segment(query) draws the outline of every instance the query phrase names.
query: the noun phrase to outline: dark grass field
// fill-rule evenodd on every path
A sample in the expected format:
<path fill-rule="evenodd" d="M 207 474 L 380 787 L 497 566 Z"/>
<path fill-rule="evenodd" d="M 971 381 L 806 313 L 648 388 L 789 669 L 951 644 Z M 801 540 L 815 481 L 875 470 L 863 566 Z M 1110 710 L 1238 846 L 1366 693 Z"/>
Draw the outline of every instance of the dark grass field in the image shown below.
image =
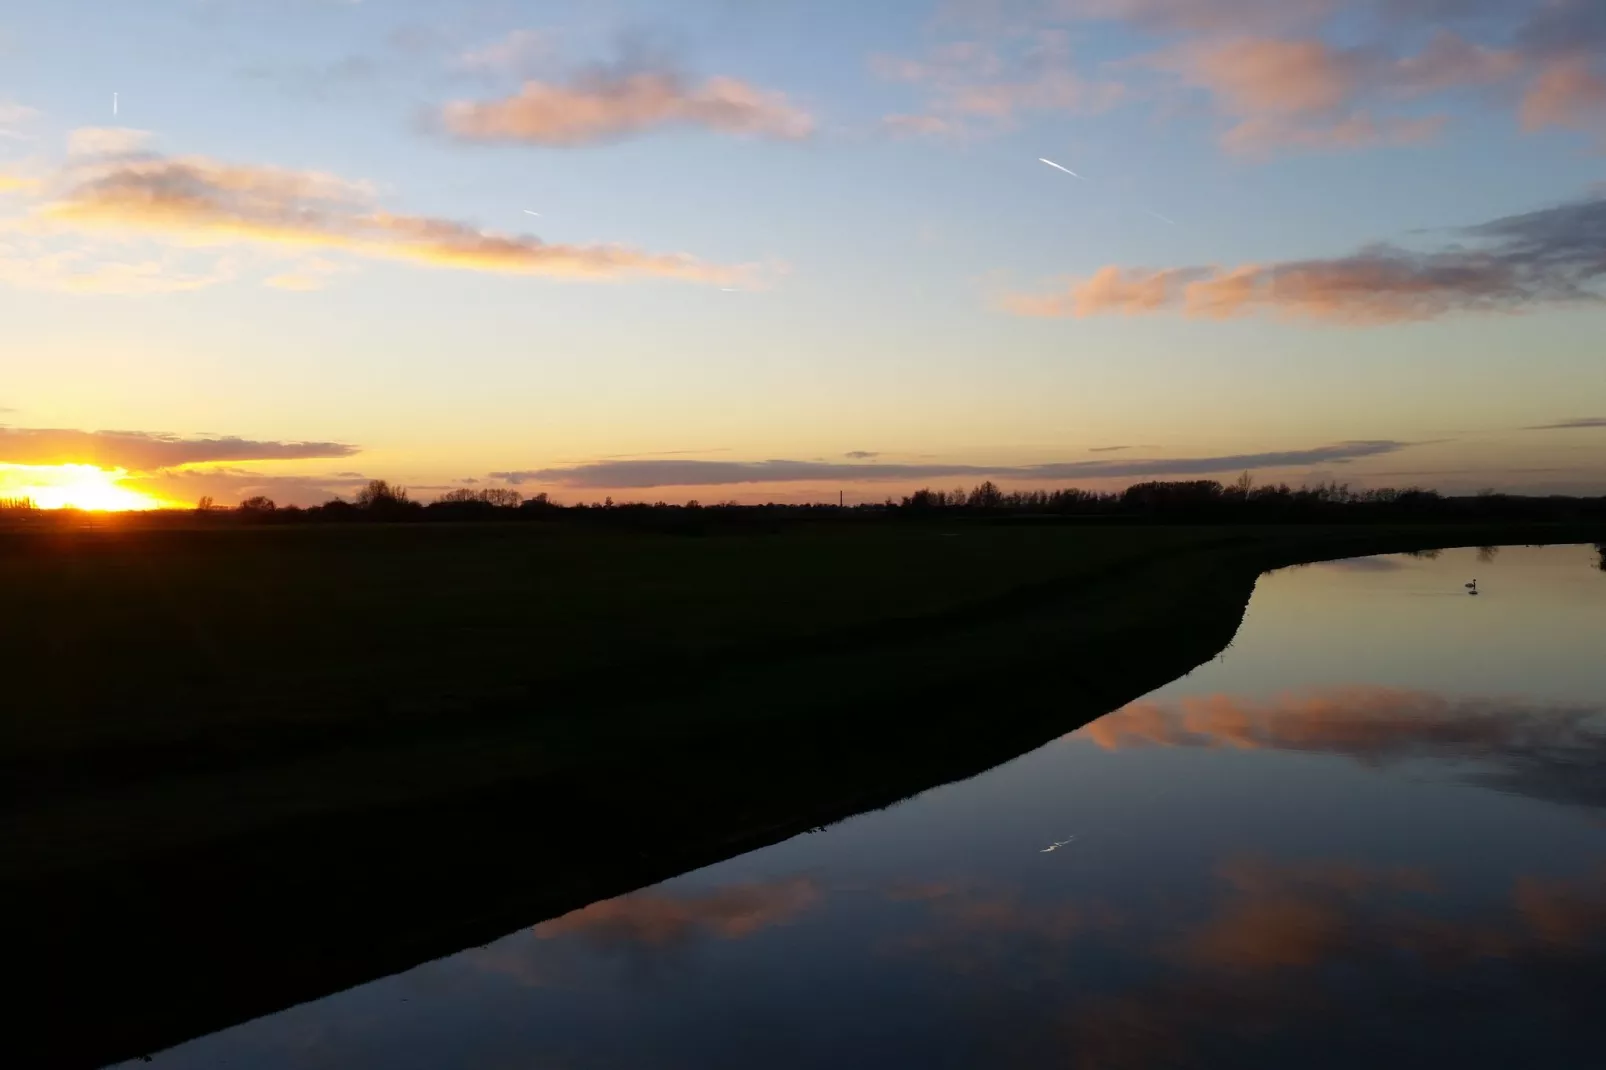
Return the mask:
<path fill-rule="evenodd" d="M 1086 722 L 1209 659 L 1230 640 L 1260 571 L 1301 561 L 1437 546 L 1598 540 L 1600 533 L 1561 526 L 1381 528 L 996 525 L 958 521 L 931 525 L 800 526 L 777 533 L 683 537 L 502 524 L 198 529 L 115 524 L 0 531 L 0 646 L 9 661 L 1 759 L 8 787 L 0 838 L 10 970 L 28 992 L 4 1041 L 22 1065 L 86 1066 L 152 1049 L 495 937 L 514 928 L 981 770 Z"/>
<path fill-rule="evenodd" d="M 423 717 L 448 720 L 476 701 L 523 699 L 539 717 L 544 689 L 558 686 L 603 694 L 623 684 L 616 667 L 786 644 L 900 618 L 917 618 L 985 600 L 1029 583 L 1099 573 L 1113 564 L 1198 538 L 1188 529 L 1106 530 L 971 528 L 913 530 L 819 528 L 778 535 L 679 538 L 501 525 L 464 525 L 148 530 L 94 529 L 0 536 L 0 584 L 10 603 L 0 627 L 0 645 L 28 671 L 7 679 L 9 698 L 27 715 L 7 719 L 0 741 L 0 762 L 70 759 L 110 750 L 126 765 L 135 751 L 156 752 L 174 745 L 262 743 L 303 728 Z"/>

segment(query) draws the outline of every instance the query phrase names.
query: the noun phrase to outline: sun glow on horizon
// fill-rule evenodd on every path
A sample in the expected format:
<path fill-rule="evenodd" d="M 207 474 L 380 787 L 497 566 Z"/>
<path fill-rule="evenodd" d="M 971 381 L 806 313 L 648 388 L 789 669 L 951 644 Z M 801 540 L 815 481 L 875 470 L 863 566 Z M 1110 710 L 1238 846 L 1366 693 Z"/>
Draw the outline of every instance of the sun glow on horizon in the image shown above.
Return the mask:
<path fill-rule="evenodd" d="M 0 498 L 30 500 L 37 508 L 50 510 L 67 508 L 101 512 L 144 511 L 163 508 L 165 503 L 149 495 L 120 485 L 130 475 L 124 468 L 104 469 L 88 464 L 68 464 L 48 466 L 11 465 L 0 464 Z"/>

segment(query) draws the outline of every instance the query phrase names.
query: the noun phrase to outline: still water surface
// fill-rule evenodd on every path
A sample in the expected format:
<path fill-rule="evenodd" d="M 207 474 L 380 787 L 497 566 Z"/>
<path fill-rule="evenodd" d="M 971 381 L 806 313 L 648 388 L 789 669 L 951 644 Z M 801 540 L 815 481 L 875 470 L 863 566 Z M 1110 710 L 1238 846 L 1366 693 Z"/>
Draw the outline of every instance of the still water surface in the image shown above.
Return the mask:
<path fill-rule="evenodd" d="M 1101 1067 L 1606 1066 L 1606 592 L 1595 550 L 1579 546 L 1381 557 L 1285 570 L 1262 578 L 1235 644 L 1213 663 L 992 772 L 512 934 L 492 944 L 159 1053 L 159 1068 L 412 1068 Z"/>

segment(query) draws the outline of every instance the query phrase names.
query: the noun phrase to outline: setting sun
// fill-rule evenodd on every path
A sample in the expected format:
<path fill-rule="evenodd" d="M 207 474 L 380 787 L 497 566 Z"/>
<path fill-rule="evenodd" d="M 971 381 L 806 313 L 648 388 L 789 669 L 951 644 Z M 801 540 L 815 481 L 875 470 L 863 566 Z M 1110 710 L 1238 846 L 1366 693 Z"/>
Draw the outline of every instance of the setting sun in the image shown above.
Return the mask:
<path fill-rule="evenodd" d="M 122 468 L 107 470 L 87 464 L 65 464 L 53 466 L 0 465 L 0 497 L 29 500 L 40 509 L 79 509 L 93 511 L 135 511 L 162 508 L 162 501 L 119 484 L 129 474 Z"/>

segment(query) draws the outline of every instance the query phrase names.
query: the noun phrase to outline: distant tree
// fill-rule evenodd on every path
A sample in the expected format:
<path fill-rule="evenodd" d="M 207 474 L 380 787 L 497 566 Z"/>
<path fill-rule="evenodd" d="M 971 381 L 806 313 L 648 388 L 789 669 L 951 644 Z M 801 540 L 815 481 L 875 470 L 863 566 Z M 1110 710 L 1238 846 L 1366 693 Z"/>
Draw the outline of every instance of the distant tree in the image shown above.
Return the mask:
<path fill-rule="evenodd" d="M 521 511 L 529 513 L 545 513 L 559 509 L 557 505 L 551 501 L 549 495 L 545 492 L 541 492 L 523 502 L 520 506 Z"/>
<path fill-rule="evenodd" d="M 1594 547 L 1599 556 L 1599 560 L 1598 567 L 1600 571 L 1606 572 L 1606 542 L 1601 543 L 1597 543 Z"/>
<path fill-rule="evenodd" d="M 1241 500 L 1247 500 L 1254 486 L 1254 481 L 1250 472 L 1245 470 L 1232 485 L 1231 489 Z"/>
<path fill-rule="evenodd" d="M 436 498 L 436 504 L 454 504 L 479 503 L 483 501 L 480 493 L 467 488 L 452 489 Z"/>
<path fill-rule="evenodd" d="M 28 497 L 11 497 L 9 498 L 0 498 L 0 511 L 33 511 L 36 507 L 34 500 Z"/>
<path fill-rule="evenodd" d="M 481 492 L 481 499 L 491 505 L 500 508 L 517 508 L 523 503 L 522 495 L 518 490 L 511 488 L 490 488 Z"/>
<path fill-rule="evenodd" d="M 196 508 L 196 512 L 208 512 L 214 510 L 214 500 L 210 495 L 199 497 Z"/>
<path fill-rule="evenodd" d="M 369 481 L 355 496 L 355 504 L 359 507 L 368 509 L 392 507 L 408 504 L 411 500 L 405 487 L 393 486 L 383 479 L 375 479 Z"/>
<path fill-rule="evenodd" d="M 1004 495 L 992 481 L 988 480 L 976 486 L 971 492 L 965 504 L 972 508 L 990 510 L 1000 508 L 1004 503 Z"/>
<path fill-rule="evenodd" d="M 252 514 L 265 514 L 274 512 L 276 508 L 275 502 L 268 497 L 259 495 L 248 498 L 239 503 L 238 510 L 243 513 Z"/>

